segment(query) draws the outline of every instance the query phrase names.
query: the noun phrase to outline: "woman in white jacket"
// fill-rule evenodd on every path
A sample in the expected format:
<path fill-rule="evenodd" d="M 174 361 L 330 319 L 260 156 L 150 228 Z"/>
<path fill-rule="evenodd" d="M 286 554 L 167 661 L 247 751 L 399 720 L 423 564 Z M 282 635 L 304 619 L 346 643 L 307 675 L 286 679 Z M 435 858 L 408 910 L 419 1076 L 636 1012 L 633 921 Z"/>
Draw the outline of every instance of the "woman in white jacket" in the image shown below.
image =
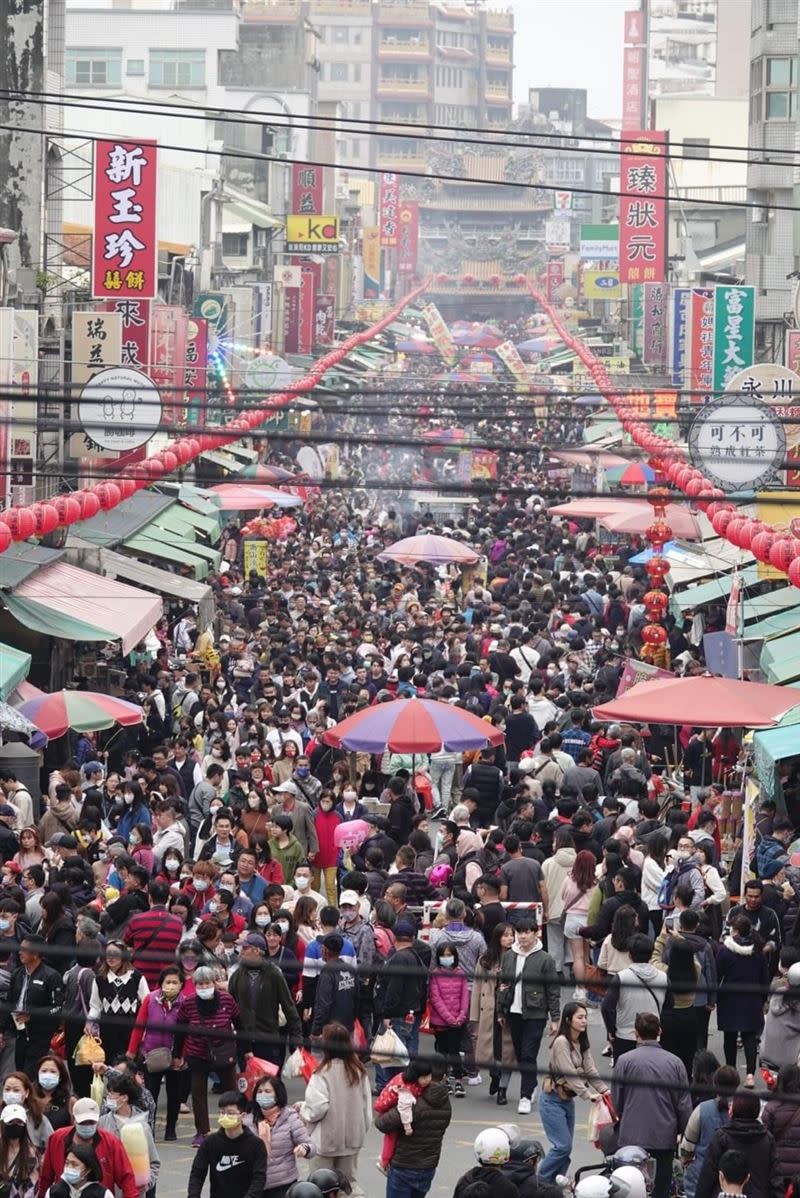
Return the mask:
<path fill-rule="evenodd" d="M 342 1024 L 332 1023 L 322 1029 L 323 1059 L 307 1084 L 304 1101 L 295 1105 L 301 1118 L 309 1128 L 315 1155 L 316 1167 L 339 1170 L 349 1179 L 354 1196 L 364 1194 L 356 1179 L 358 1157 L 372 1122 L 372 1102 L 371 1089 L 366 1069 L 354 1051 L 350 1033 Z"/>

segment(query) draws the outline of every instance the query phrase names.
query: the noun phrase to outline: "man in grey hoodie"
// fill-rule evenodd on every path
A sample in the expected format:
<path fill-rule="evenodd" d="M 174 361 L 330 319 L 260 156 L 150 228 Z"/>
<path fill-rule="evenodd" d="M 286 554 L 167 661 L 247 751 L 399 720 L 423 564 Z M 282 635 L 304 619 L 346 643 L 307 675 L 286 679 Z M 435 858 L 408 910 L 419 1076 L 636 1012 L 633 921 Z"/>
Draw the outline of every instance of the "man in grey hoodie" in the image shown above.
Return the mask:
<path fill-rule="evenodd" d="M 635 1025 L 637 1014 L 641 1012 L 650 1013 L 659 1018 L 666 990 L 666 975 L 650 963 L 654 945 L 652 938 L 642 933 L 631 936 L 628 949 L 633 963 L 615 975 L 611 980 L 602 1001 L 601 1012 L 611 1044 L 614 1064 L 624 1054 L 636 1048 Z"/>

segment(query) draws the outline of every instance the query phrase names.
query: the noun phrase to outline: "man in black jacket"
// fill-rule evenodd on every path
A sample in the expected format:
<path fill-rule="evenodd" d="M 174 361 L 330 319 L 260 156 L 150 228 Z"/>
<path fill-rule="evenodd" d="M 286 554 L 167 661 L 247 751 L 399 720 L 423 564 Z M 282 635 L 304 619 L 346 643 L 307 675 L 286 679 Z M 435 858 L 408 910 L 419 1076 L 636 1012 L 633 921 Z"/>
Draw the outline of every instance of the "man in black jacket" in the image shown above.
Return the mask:
<path fill-rule="evenodd" d="M 503 773 L 494 763 L 494 749 L 481 750 L 479 761 L 469 767 L 464 776 L 464 786 L 474 788 L 478 793 L 478 814 L 480 827 L 487 827 L 495 822 L 495 815 L 503 793 Z"/>
<path fill-rule="evenodd" d="M 429 1192 L 440 1159 L 444 1137 L 452 1117 L 452 1111 L 444 1076 L 444 1063 L 437 1060 L 432 1063 L 431 1079 L 415 1102 L 412 1118 L 411 1135 L 404 1134 L 397 1106 L 374 1118 L 378 1131 L 399 1133 L 389 1172 L 387 1192 L 412 1193 L 420 1198 Z"/>
<path fill-rule="evenodd" d="M 395 924 L 395 951 L 377 976 L 374 993 L 374 1010 L 376 1025 L 382 1019 L 384 1028 L 392 1028 L 404 1043 L 412 1060 L 419 1048 L 419 1027 L 427 999 L 427 965 L 415 946 L 416 928 L 411 919 L 401 918 Z M 378 1065 L 376 1067 L 376 1086 L 379 1091 L 400 1069 Z"/>
<path fill-rule="evenodd" d="M 47 946 L 42 938 L 30 936 L 23 941 L 18 954 L 20 962 L 11 979 L 5 1014 L 2 1021 L 3 1035 L 0 1039 L 1 1048 L 5 1031 L 13 1023 L 17 1030 L 15 1050 L 15 1068 L 35 1077 L 38 1060 L 49 1051 L 50 1040 L 56 1029 L 63 1001 L 63 981 L 61 972 L 43 963 L 43 952 Z"/>
<path fill-rule="evenodd" d="M 613 878 L 614 894 L 602 904 L 595 924 L 580 929 L 580 935 L 593 941 L 601 941 L 610 933 L 614 915 L 619 908 L 629 904 L 637 914 L 638 930 L 646 934 L 649 924 L 649 911 L 638 893 L 639 877 L 636 871 L 629 867 L 622 867 Z"/>
<path fill-rule="evenodd" d="M 320 1037 L 325 1026 L 330 1023 L 339 1023 L 352 1032 L 358 1011 L 359 991 L 354 971 L 341 962 L 340 958 L 344 943 L 343 937 L 337 933 L 330 933 L 322 939 L 322 955 L 325 963 L 319 975 L 314 999 L 311 1032 L 312 1038 Z"/>
<path fill-rule="evenodd" d="M 760 1102 L 758 1096 L 751 1092 L 742 1091 L 734 1095 L 730 1109 L 731 1118 L 729 1123 L 715 1131 L 706 1150 L 695 1192 L 696 1198 L 715 1198 L 720 1189 L 719 1178 L 721 1156 L 727 1151 L 735 1148 L 745 1154 L 750 1174 L 746 1189 L 749 1198 L 783 1198 L 784 1184 L 776 1166 L 774 1138 L 760 1120 Z"/>
<path fill-rule="evenodd" d="M 247 1107 L 246 1098 L 233 1091 L 222 1093 L 219 1099 L 219 1130 L 207 1136 L 194 1157 L 188 1183 L 187 1198 L 200 1198 L 207 1174 L 210 1180 L 210 1198 L 260 1198 L 265 1188 L 267 1157 L 264 1142 L 248 1128 L 243 1125 L 242 1116 Z"/>

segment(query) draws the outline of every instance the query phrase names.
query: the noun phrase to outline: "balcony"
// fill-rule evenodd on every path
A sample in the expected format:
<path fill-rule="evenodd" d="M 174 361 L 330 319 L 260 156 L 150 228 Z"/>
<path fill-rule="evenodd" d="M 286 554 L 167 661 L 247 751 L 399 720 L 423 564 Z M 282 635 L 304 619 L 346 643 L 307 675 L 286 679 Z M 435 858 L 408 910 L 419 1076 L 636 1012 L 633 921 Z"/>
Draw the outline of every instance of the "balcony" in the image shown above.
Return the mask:
<path fill-rule="evenodd" d="M 428 170 L 428 162 L 426 157 L 417 152 L 412 154 L 404 153 L 378 154 L 376 164 L 378 171 L 406 170 L 425 174 Z"/>
<path fill-rule="evenodd" d="M 510 87 L 508 83 L 499 84 L 486 82 L 485 87 L 485 95 L 487 100 L 511 102 Z"/>
<path fill-rule="evenodd" d="M 409 79 L 387 77 L 389 78 L 378 78 L 376 92 L 378 98 L 405 98 L 417 100 L 429 100 L 431 96 L 431 86 L 429 78 Z"/>
<path fill-rule="evenodd" d="M 371 16 L 372 0 L 311 0 L 311 14 L 312 20 L 320 13 L 336 15 L 353 15 L 367 17 Z"/>
<path fill-rule="evenodd" d="M 513 11 L 487 11 L 485 18 L 487 31 L 513 31 L 514 25 L 514 18 Z"/>
<path fill-rule="evenodd" d="M 381 39 L 378 49 L 379 59 L 393 61 L 428 61 L 431 57 L 431 48 L 426 39 L 405 40 L 390 37 Z"/>
<path fill-rule="evenodd" d="M 302 12 L 300 0 L 249 0 L 240 7 L 244 19 L 253 19 L 262 22 L 293 22 L 297 20 Z"/>
<path fill-rule="evenodd" d="M 511 66 L 511 53 L 510 46 L 501 47 L 495 46 L 487 46 L 485 53 L 485 61 L 487 66 Z"/>
<path fill-rule="evenodd" d="M 426 0 L 381 0 L 377 6 L 377 19 L 380 24 L 399 26 L 412 25 L 417 27 L 433 25 L 429 4 Z"/>

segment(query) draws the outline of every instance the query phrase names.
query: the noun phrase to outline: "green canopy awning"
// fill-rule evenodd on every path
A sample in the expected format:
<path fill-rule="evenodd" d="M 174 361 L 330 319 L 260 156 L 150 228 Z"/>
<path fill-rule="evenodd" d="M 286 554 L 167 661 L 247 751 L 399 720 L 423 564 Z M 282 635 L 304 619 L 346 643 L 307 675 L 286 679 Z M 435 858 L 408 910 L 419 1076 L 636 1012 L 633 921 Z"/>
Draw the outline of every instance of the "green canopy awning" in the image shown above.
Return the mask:
<path fill-rule="evenodd" d="M 35 601 L 10 594 L 3 594 L 3 602 L 13 617 L 29 629 L 50 637 L 81 641 L 107 641 L 113 639 L 113 634 L 109 630 L 79 620 L 67 614 Z"/>
<path fill-rule="evenodd" d="M 181 504 L 193 511 L 209 516 L 216 516 L 220 510 L 218 498 L 213 491 L 203 489 L 183 482 L 178 489 L 178 498 Z"/>
<path fill-rule="evenodd" d="M 686 610 L 726 598 L 730 593 L 733 583 L 733 572 L 726 575 L 714 578 L 703 584 L 690 586 L 685 590 L 671 595 L 670 607 L 674 615 L 679 616 Z M 743 588 L 753 585 L 759 581 L 757 565 L 750 565 L 740 572 Z"/>
<path fill-rule="evenodd" d="M 165 561 L 187 565 L 193 570 L 196 581 L 203 581 L 208 575 L 208 566 L 207 562 L 176 545 L 163 540 L 139 534 L 126 542 L 126 548 L 132 549 L 147 556 L 151 556 Z"/>
<path fill-rule="evenodd" d="M 147 489 L 138 492 L 117 507 L 107 511 L 101 511 L 93 518 L 73 524 L 72 529 L 77 537 L 96 545 L 114 547 L 139 531 L 157 515 L 176 504 L 174 496 Z"/>
<path fill-rule="evenodd" d="M 26 678 L 32 661 L 31 655 L 5 644 L 0 643 L 0 699 L 5 700 L 18 684 Z"/>
<path fill-rule="evenodd" d="M 259 456 L 258 451 L 246 446 L 237 443 L 226 446 L 226 451 L 231 454 L 249 464 L 257 462 Z"/>
<path fill-rule="evenodd" d="M 781 684 L 800 678 L 800 632 L 790 635 L 777 638 L 766 643 L 762 650 L 759 663 L 762 671 L 766 676 L 768 683 Z"/>
<path fill-rule="evenodd" d="M 185 536 L 190 540 L 195 541 L 198 531 L 207 536 L 213 541 L 218 540 L 221 534 L 220 523 L 217 516 L 205 516 L 182 507 L 175 507 L 159 515 L 151 524 Z"/>
<path fill-rule="evenodd" d="M 10 545 L 0 558 L 0 590 L 13 590 L 41 568 L 59 560 L 63 556 L 64 550 L 51 549 L 27 542 L 17 542 Z"/>
<path fill-rule="evenodd" d="M 800 591 L 791 586 L 785 586 L 770 592 L 760 594 L 744 601 L 742 610 L 745 624 L 758 620 L 764 619 L 771 615 L 800 607 Z M 800 627 L 800 617 L 797 623 Z"/>
<path fill-rule="evenodd" d="M 765 615 L 765 617 L 747 625 L 744 629 L 742 636 L 744 640 L 771 639 L 777 637 L 782 637 L 796 630 L 800 631 L 800 612 L 794 607 L 771 615 Z"/>

